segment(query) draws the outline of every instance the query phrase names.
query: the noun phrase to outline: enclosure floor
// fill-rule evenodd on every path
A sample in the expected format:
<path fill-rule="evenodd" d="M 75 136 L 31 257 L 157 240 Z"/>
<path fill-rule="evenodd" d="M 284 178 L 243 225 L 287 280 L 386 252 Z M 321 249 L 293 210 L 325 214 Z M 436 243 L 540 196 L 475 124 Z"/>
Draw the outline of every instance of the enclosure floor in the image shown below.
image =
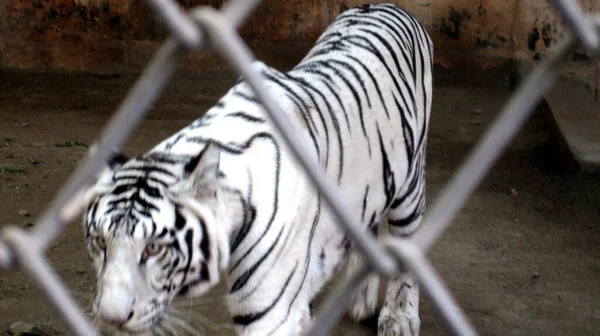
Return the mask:
<path fill-rule="evenodd" d="M 529 123 L 476 192 L 429 255 L 459 303 L 482 335 L 599 335 L 600 328 L 600 176 L 564 174 L 560 158 L 542 117 L 538 113 Z M 0 73 L 0 181 L 0 228 L 12 225 L 28 227 L 46 206 L 86 152 L 85 144 L 90 144 L 113 112 L 135 80 L 135 76 L 103 77 L 88 75 Z M 430 205 L 510 95 L 502 76 L 482 74 L 466 78 L 460 71 L 450 72 L 437 69 L 428 153 L 427 193 Z M 236 78 L 230 72 L 181 73 L 169 86 L 146 120 L 128 142 L 126 152 L 130 154 L 140 153 L 200 115 L 228 89 Z M 51 334 L 66 335 L 66 327 L 22 273 L 3 273 L 0 277 L 0 335 L 15 321 L 36 322 Z M 72 223 L 49 251 L 48 257 L 77 300 L 88 309 L 95 278 L 82 242 L 82 229 L 79 223 Z M 217 292 L 193 302 L 181 302 L 183 313 L 206 335 L 230 335 L 228 317 Z M 421 302 L 422 335 L 443 335 L 448 333 L 425 296 Z M 374 320 L 355 325 L 346 317 L 332 335 L 376 335 Z M 26 210 L 30 216 L 19 215 L 20 210 Z"/>

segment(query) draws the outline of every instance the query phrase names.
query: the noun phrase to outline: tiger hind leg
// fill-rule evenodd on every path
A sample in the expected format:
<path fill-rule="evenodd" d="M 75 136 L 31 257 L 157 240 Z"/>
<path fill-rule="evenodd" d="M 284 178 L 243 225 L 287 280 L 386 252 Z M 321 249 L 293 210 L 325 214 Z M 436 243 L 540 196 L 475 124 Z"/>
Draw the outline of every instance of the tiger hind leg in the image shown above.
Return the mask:
<path fill-rule="evenodd" d="M 418 336 L 420 329 L 419 306 L 419 285 L 414 275 L 409 272 L 405 272 L 388 281 L 384 304 L 380 312 L 378 320 L 378 336 Z M 421 222 L 425 206 L 424 183 L 422 179 L 414 189 L 407 192 L 398 204 L 388 212 L 388 226 L 391 236 L 408 237 L 417 230 Z"/>

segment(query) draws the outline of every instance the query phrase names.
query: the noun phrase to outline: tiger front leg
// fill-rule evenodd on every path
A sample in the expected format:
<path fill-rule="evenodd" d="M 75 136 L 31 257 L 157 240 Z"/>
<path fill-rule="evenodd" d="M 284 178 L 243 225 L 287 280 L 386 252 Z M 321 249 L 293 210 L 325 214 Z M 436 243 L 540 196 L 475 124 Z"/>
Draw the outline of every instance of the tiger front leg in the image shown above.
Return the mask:
<path fill-rule="evenodd" d="M 351 318 L 356 322 L 360 322 L 369 318 L 375 316 L 379 297 L 379 292 L 380 276 L 377 274 L 370 274 L 356 289 L 353 294 L 350 306 L 348 312 Z M 361 252 L 353 251 L 350 256 L 347 269 L 347 277 L 349 278 L 353 273 L 357 271 L 361 261 L 365 259 Z"/>
<path fill-rule="evenodd" d="M 308 303 L 294 304 L 290 307 L 283 304 L 273 308 L 265 318 L 249 325 L 243 326 L 238 325 L 236 328 L 236 334 L 240 336 L 265 336 L 269 335 L 302 336 L 307 335 L 313 323 L 313 317 Z"/>
<path fill-rule="evenodd" d="M 419 307 L 419 290 L 418 283 L 410 273 L 404 273 L 388 281 L 388 285 L 384 304 L 380 312 L 378 323 L 378 336 L 418 336 L 420 328 Z"/>
<path fill-rule="evenodd" d="M 418 336 L 420 329 L 419 306 L 419 285 L 414 275 L 409 272 L 405 272 L 388 281 L 384 304 L 380 312 L 378 320 L 378 336 Z M 420 184 L 401 198 L 405 200 L 410 199 L 415 200 L 411 203 L 400 203 L 390 210 L 388 214 L 388 225 L 391 235 L 398 237 L 407 237 L 414 233 L 420 225 L 425 207 L 424 185 Z"/>

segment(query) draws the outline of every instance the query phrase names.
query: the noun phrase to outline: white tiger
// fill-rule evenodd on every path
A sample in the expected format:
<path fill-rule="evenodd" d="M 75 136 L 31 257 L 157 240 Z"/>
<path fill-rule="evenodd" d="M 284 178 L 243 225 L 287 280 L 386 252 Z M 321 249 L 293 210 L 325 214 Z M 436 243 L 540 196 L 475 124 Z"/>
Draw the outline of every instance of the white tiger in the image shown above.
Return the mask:
<path fill-rule="evenodd" d="M 169 330 L 169 304 L 176 295 L 200 296 L 225 277 L 229 291 L 225 299 L 239 335 L 300 335 L 311 322 L 310 304 L 323 285 L 350 259 L 351 269 L 359 257 L 351 243 L 281 139 L 248 85 L 242 79 L 205 115 L 144 154 L 130 160 L 117 154 L 90 192 L 91 201 L 84 217 L 86 241 L 98 275 L 97 292 L 93 304 L 95 314 L 106 324 L 124 334 L 161 334 Z M 290 72 L 280 72 L 259 62 L 255 62 L 271 93 L 301 130 L 330 179 L 336 181 L 366 231 L 377 233 L 378 223 L 387 218 L 392 235 L 408 236 L 418 228 L 425 206 L 424 185 L 425 153 L 432 92 L 432 43 L 427 33 L 414 17 L 391 4 L 364 5 L 344 11 L 324 32 L 308 55 Z M 407 273 L 390 280 L 379 320 L 378 335 L 418 335 L 420 324 L 418 313 L 419 293 L 416 281 Z M 379 278 L 373 275 L 356 292 L 349 313 L 358 321 L 376 313 Z"/>

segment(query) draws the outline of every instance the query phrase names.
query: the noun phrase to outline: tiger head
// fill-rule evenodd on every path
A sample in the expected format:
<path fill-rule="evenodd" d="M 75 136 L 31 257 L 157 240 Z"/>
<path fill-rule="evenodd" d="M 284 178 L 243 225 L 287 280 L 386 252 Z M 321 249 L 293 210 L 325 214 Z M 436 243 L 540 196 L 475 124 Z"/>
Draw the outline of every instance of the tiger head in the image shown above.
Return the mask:
<path fill-rule="evenodd" d="M 229 246 L 226 229 L 229 220 L 219 195 L 219 170 L 220 150 L 215 144 L 208 144 L 198 156 L 182 158 L 150 154 L 129 160 L 120 156 L 106 167 L 88 193 L 90 201 L 84 216 L 86 244 L 97 274 L 97 289 L 93 303 L 94 313 L 103 324 L 127 334 L 147 334 L 169 327 L 169 302 L 178 295 L 199 296 L 218 283 L 220 272 L 227 267 L 229 256 Z"/>

